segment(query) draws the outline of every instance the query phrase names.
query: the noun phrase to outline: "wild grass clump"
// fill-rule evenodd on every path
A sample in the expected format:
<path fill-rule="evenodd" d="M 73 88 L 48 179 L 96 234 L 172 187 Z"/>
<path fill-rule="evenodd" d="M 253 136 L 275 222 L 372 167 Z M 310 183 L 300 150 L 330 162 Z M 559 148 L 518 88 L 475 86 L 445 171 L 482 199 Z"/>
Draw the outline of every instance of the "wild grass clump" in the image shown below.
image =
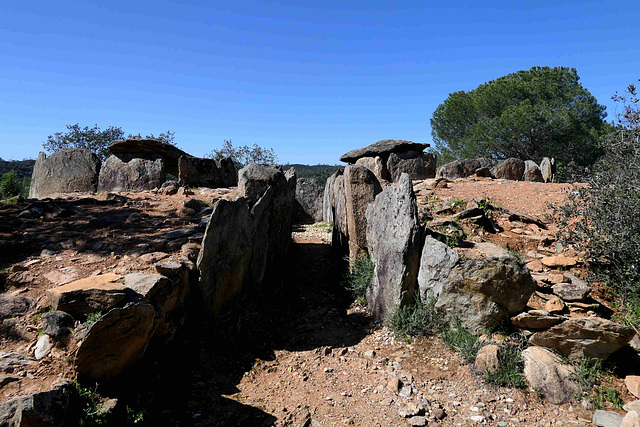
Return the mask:
<path fill-rule="evenodd" d="M 449 326 L 441 330 L 441 336 L 445 344 L 450 348 L 462 356 L 465 361 L 472 364 L 475 360 L 479 349 L 479 344 L 478 337 L 464 328 L 460 319 L 456 317 L 452 319 Z"/>
<path fill-rule="evenodd" d="M 393 310 L 387 319 L 387 326 L 395 333 L 400 336 L 407 337 L 422 335 L 432 335 L 438 332 L 442 327 L 442 315 L 436 312 L 435 308 L 436 298 L 430 294 L 425 303 L 421 301 L 417 292 L 413 304 L 407 305 L 402 307 L 398 306 Z"/>
<path fill-rule="evenodd" d="M 360 255 L 354 260 L 344 281 L 344 286 L 351 294 L 356 302 L 361 305 L 366 305 L 366 292 L 371 287 L 374 273 L 374 264 L 368 254 L 366 255 Z"/>
<path fill-rule="evenodd" d="M 512 343 L 502 344 L 498 357 L 498 368 L 493 372 L 485 371 L 485 381 L 495 384 L 499 386 L 522 389 L 527 386 L 524 376 L 524 360 L 522 356 L 522 346 Z"/>

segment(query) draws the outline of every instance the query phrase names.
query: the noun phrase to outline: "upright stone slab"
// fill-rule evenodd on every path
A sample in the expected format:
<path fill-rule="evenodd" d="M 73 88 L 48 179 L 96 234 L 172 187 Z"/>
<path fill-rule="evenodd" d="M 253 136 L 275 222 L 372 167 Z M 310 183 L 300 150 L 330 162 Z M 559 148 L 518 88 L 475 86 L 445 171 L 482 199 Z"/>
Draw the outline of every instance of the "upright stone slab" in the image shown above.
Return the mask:
<path fill-rule="evenodd" d="M 389 172 L 386 164 L 380 156 L 374 157 L 362 157 L 358 159 L 355 164 L 358 166 L 363 166 L 371 170 L 380 181 L 386 180 L 390 180 Z"/>
<path fill-rule="evenodd" d="M 98 191 L 114 192 L 133 191 L 143 191 L 161 187 L 166 178 L 166 174 L 164 166 L 164 160 L 159 156 L 152 156 L 146 159 L 137 157 L 124 161 L 113 155 L 104 162 L 100 171 L 98 186 Z"/>
<path fill-rule="evenodd" d="M 320 222 L 323 218 L 323 204 L 324 188 L 316 178 L 297 178 L 295 199 L 307 218 L 302 219 L 309 219 L 313 222 Z"/>
<path fill-rule="evenodd" d="M 215 314 L 219 314 L 242 288 L 252 252 L 252 243 L 253 225 L 248 204 L 246 199 L 242 198 L 232 202 L 222 199 L 216 203 L 205 231 L 200 252 L 197 261 L 197 267 L 200 273 L 198 288 L 206 310 L 210 310 Z"/>
<path fill-rule="evenodd" d="M 57 193 L 88 192 L 95 192 L 98 181 L 98 176 L 100 169 L 100 161 L 97 156 L 88 149 L 78 148 L 67 148 L 55 152 L 48 157 L 44 153 L 40 152 L 33 169 L 32 178 L 29 194 L 29 198 L 43 198 L 50 197 Z"/>
<path fill-rule="evenodd" d="M 555 176 L 556 168 L 555 163 L 555 159 L 551 159 L 547 157 L 544 157 L 540 164 L 540 169 L 543 180 L 545 183 L 552 182 Z"/>
<path fill-rule="evenodd" d="M 517 181 L 521 180 L 525 170 L 525 164 L 522 160 L 515 158 L 508 158 L 502 162 L 492 170 L 492 172 L 496 179 L 504 179 Z"/>
<path fill-rule="evenodd" d="M 334 209 L 335 205 L 333 197 L 334 191 L 335 181 L 338 176 L 342 175 L 342 170 L 338 170 L 328 178 L 324 188 L 323 203 L 323 221 L 328 224 L 334 224 Z"/>
<path fill-rule="evenodd" d="M 226 158 L 219 161 L 212 159 L 200 158 L 189 156 L 181 156 L 178 163 L 179 169 L 179 173 L 178 177 L 180 185 L 195 187 L 204 187 L 215 188 L 237 186 L 237 173 L 232 159 Z"/>
<path fill-rule="evenodd" d="M 436 179 L 443 178 L 450 180 L 461 178 L 465 178 L 474 174 L 479 170 L 485 168 L 490 170 L 500 164 L 500 160 L 485 158 L 477 158 L 475 159 L 468 159 L 451 162 L 441 166 L 436 173 Z"/>
<path fill-rule="evenodd" d="M 414 152 L 410 151 L 403 153 L 394 153 L 390 154 L 387 163 L 387 169 L 392 180 L 397 182 L 402 173 L 408 173 L 413 180 L 420 180 L 435 177 L 436 157 L 430 153 Z"/>
<path fill-rule="evenodd" d="M 522 176 L 522 181 L 535 182 L 544 182 L 544 180 L 540 169 L 536 163 L 528 159 L 525 163 L 525 170 Z"/>
<path fill-rule="evenodd" d="M 367 242 L 367 221 L 366 214 L 367 206 L 374 201 L 376 195 L 382 191 L 381 185 L 373 172 L 369 169 L 363 166 L 358 166 L 350 165 L 345 168 L 344 177 L 347 224 L 349 244 L 349 254 L 352 259 L 368 247 Z"/>
<path fill-rule="evenodd" d="M 437 298 L 441 295 L 443 287 L 448 280 L 450 274 L 453 268 L 458 262 L 460 258 L 457 252 L 445 244 L 437 240 L 430 236 L 426 236 L 424 244 L 422 249 L 418 279 L 421 301 L 426 302 L 430 296 Z"/>
<path fill-rule="evenodd" d="M 366 212 L 367 224 L 367 239 L 370 255 L 375 267 L 372 287 L 367 293 L 368 305 L 377 319 L 384 319 L 387 312 L 395 306 L 410 303 L 416 286 L 420 260 L 421 231 L 416 200 L 411 180 L 408 174 L 403 174 L 397 185 L 385 188 L 368 207 Z"/>
<path fill-rule="evenodd" d="M 346 200 L 344 179 L 344 175 L 338 175 L 335 180 L 333 188 L 334 214 L 334 226 L 332 232 L 332 246 L 336 252 L 342 256 L 348 254 L 348 228 L 347 219 Z"/>

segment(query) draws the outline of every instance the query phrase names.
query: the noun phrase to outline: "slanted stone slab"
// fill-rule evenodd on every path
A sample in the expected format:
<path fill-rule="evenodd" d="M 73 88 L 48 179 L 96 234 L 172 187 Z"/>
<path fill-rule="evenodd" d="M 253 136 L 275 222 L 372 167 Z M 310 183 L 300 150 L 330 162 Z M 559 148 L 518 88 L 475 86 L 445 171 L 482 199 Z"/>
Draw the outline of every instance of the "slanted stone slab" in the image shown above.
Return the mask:
<path fill-rule="evenodd" d="M 547 349 L 541 347 L 533 346 L 526 349 L 521 353 L 525 364 L 524 371 L 524 375 L 527 382 L 532 389 L 538 391 L 548 401 L 553 404 L 560 404 L 572 401 L 580 391 L 580 388 L 573 379 L 577 376 L 575 370 L 569 365 L 562 364 L 560 357 Z"/>
<path fill-rule="evenodd" d="M 391 153 L 410 151 L 422 152 L 425 148 L 429 147 L 429 144 L 419 143 L 403 140 L 382 140 L 368 146 L 350 151 L 340 157 L 340 161 L 348 163 L 355 163 L 360 157 L 374 157 L 379 156 L 385 159 Z"/>
<path fill-rule="evenodd" d="M 161 288 L 169 284 L 169 279 L 163 275 L 157 274 L 130 273 L 125 276 L 124 283 L 125 288 L 131 289 L 137 294 L 138 294 L 142 302 L 148 303 L 156 292 Z"/>
<path fill-rule="evenodd" d="M 75 362 L 76 371 L 81 375 L 85 375 L 92 379 L 107 378 L 112 377 L 120 373 L 143 355 L 150 337 L 153 331 L 155 312 L 153 306 L 146 304 L 129 303 L 123 308 L 114 308 L 92 325 L 77 350 Z"/>
<path fill-rule="evenodd" d="M 59 287 L 46 290 L 46 295 L 50 304 L 54 309 L 66 312 L 76 318 L 85 316 L 98 311 L 104 312 L 112 308 L 125 299 L 126 295 L 125 289 L 121 281 L 122 277 L 113 273 L 108 273 L 78 280 Z"/>
<path fill-rule="evenodd" d="M 522 313 L 511 318 L 511 322 L 514 326 L 518 328 L 529 329 L 546 329 L 551 327 L 563 321 L 564 319 L 558 316 L 542 315 L 536 315 L 528 313 Z"/>
<path fill-rule="evenodd" d="M 189 154 L 181 150 L 175 146 L 155 139 L 140 139 L 135 138 L 131 139 L 115 141 L 109 145 L 108 149 L 113 154 L 124 161 L 128 161 L 133 158 L 140 157 L 158 156 L 163 159 L 167 172 L 177 177 L 179 173 L 178 163 L 181 156 L 190 156 Z"/>
<path fill-rule="evenodd" d="M 572 257 L 568 257 L 559 255 L 557 256 L 553 256 L 545 257 L 540 259 L 541 263 L 546 266 L 552 268 L 556 268 L 560 267 L 564 268 L 571 267 L 575 266 L 577 263 L 577 259 Z"/>
<path fill-rule="evenodd" d="M 29 198 L 43 198 L 50 197 L 57 193 L 88 192 L 95 192 L 98 181 L 98 175 L 100 168 L 100 161 L 97 156 L 88 149 L 78 148 L 69 148 L 56 151 L 48 157 L 41 151 L 33 168 L 32 179 L 29 191 Z"/>
<path fill-rule="evenodd" d="M 295 199 L 306 216 L 313 222 L 320 222 L 323 218 L 323 204 L 324 188 L 316 178 L 297 178 Z"/>
<path fill-rule="evenodd" d="M 595 317 L 569 319 L 545 331 L 535 333 L 530 339 L 533 344 L 554 349 L 573 358 L 590 357 L 605 359 L 611 354 L 621 348 L 631 340 L 635 333 L 633 329 L 606 319 Z"/>

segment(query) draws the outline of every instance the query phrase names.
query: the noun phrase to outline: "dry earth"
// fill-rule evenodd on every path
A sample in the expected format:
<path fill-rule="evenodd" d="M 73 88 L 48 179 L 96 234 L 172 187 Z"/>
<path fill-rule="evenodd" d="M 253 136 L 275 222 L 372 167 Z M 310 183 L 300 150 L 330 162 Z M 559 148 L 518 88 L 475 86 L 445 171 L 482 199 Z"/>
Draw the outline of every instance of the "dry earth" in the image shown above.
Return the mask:
<path fill-rule="evenodd" d="M 342 265 L 331 255 L 329 228 L 320 224 L 295 226 L 287 279 L 280 289 L 265 289 L 264 300 L 268 308 L 260 312 L 249 304 L 242 325 L 211 322 L 193 315 L 168 347 L 148 350 L 149 355 L 126 372 L 119 381 L 100 386 L 101 394 L 117 397 L 143 415 L 145 425 L 199 426 L 408 426 L 411 413 L 424 413 L 429 426 L 462 426 L 484 424 L 506 426 L 552 426 L 591 425 L 591 414 L 578 403 L 555 406 L 544 402 L 534 391 L 502 388 L 484 383 L 481 375 L 445 346 L 437 336 L 407 340 L 399 338 L 383 326 L 372 322 L 363 308 L 352 304 L 340 285 Z M 108 272 L 122 273 L 152 271 L 152 263 L 144 261 L 144 256 L 161 248 L 169 259 L 178 257 L 181 246 L 165 239 L 167 232 L 199 223 L 199 218 L 182 213 L 183 202 L 192 197 L 210 202 L 221 197 L 233 197 L 233 192 L 223 190 L 186 196 L 164 196 L 148 193 L 123 194 L 126 198 L 107 203 L 107 195 L 91 196 L 105 202 L 74 205 L 82 212 L 65 219 L 33 219 L 18 230 L 12 229 L 12 208 L 4 206 L 0 212 L 4 259 L 2 269 L 18 263 L 28 266 L 29 285 L 5 290 L 40 299 L 44 290 L 89 275 Z M 571 185 L 509 182 L 472 178 L 449 183 L 448 188 L 429 190 L 427 181 L 414 183 L 419 205 L 433 209 L 452 201 L 486 198 L 493 204 L 543 219 L 549 204 L 562 203 Z M 537 259 L 557 252 L 553 224 L 546 229 L 496 212 L 494 219 L 503 231 L 493 234 L 476 229 L 472 239 L 490 241 L 524 255 L 538 273 L 553 273 Z M 58 348 L 38 365 L 27 366 L 15 372 L 22 380 L 0 387 L 0 401 L 46 388 L 61 377 L 74 379 L 69 354 Z M 0 337 L 0 351 L 32 352 L 38 336 L 37 317 L 30 317 L 15 328 L 17 335 Z M 136 214 L 124 222 L 102 228 L 86 227 L 87 219 L 125 211 Z M 618 377 L 609 379 L 625 401 L 633 400 Z M 570 315 L 588 315 L 586 311 L 572 308 Z M 578 276 L 585 275 L 579 264 L 571 270 Z M 26 255 L 9 256 L 12 246 Z M 563 254 L 579 258 L 571 249 L 563 248 Z M 238 339 L 228 339 L 229 331 L 239 331 Z M 543 304 L 534 297 L 529 305 Z"/>

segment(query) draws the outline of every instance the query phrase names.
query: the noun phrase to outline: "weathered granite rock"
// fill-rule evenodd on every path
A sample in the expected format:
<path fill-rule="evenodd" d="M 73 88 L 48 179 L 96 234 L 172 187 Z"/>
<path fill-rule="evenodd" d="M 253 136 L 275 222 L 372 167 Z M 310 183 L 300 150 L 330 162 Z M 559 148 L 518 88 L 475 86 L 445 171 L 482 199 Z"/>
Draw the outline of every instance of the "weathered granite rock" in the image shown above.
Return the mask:
<path fill-rule="evenodd" d="M 33 307 L 34 303 L 32 299 L 22 295 L 0 294 L 0 325 L 4 319 L 22 316 L 27 313 Z"/>
<path fill-rule="evenodd" d="M 636 375 L 627 375 L 625 378 L 625 384 L 630 393 L 634 395 L 636 398 L 640 398 L 640 376 Z"/>
<path fill-rule="evenodd" d="M 386 313 L 395 306 L 410 303 L 413 299 L 420 263 L 421 229 L 418 217 L 416 198 L 409 175 L 403 174 L 396 186 L 390 186 L 384 189 L 367 208 L 366 214 L 367 222 L 367 239 L 370 255 L 375 267 L 372 286 L 367 293 L 368 304 L 374 316 L 379 319 L 384 319 Z"/>
<path fill-rule="evenodd" d="M 560 404 L 572 401 L 580 391 L 580 387 L 575 383 L 576 373 L 574 368 L 569 365 L 562 364 L 560 357 L 547 349 L 541 347 L 533 346 L 526 349 L 521 353 L 525 363 L 524 372 L 525 378 L 530 387 L 542 394 L 546 400 L 553 404 Z"/>
<path fill-rule="evenodd" d="M 517 181 L 522 180 L 523 175 L 525 171 L 525 164 L 522 160 L 515 158 L 508 158 L 495 167 L 492 171 L 493 174 L 496 179 L 502 179 L 513 180 Z"/>
<path fill-rule="evenodd" d="M 587 284 L 582 281 L 578 281 L 571 283 L 561 283 L 553 285 L 552 288 L 554 293 L 565 301 L 581 301 L 587 298 L 591 291 L 591 288 Z"/>
<path fill-rule="evenodd" d="M 75 365 L 77 373 L 93 379 L 112 377 L 120 373 L 143 355 L 153 331 L 155 312 L 154 307 L 148 304 L 130 303 L 122 308 L 114 308 L 104 315 L 90 327 L 85 337 L 80 344 L 76 354 Z"/>
<path fill-rule="evenodd" d="M 497 370 L 499 365 L 499 361 L 498 357 L 500 352 L 500 346 L 493 344 L 488 345 L 484 346 L 479 350 L 475 360 L 475 369 L 483 373 L 486 371 L 493 373 Z"/>
<path fill-rule="evenodd" d="M 58 340 L 65 339 L 70 336 L 74 325 L 74 319 L 68 313 L 61 311 L 51 311 L 42 314 L 41 318 L 42 320 L 42 329 L 44 333 Z"/>
<path fill-rule="evenodd" d="M 178 161 L 181 156 L 188 156 L 190 155 L 175 146 L 155 139 L 150 139 L 133 138 L 125 140 L 115 141 L 109 145 L 108 149 L 114 155 L 126 162 L 134 158 L 143 158 L 158 157 L 162 158 L 167 172 L 177 177 L 179 173 Z"/>
<path fill-rule="evenodd" d="M 178 162 L 179 172 L 178 177 L 180 185 L 194 187 L 204 187 L 215 188 L 237 186 L 237 170 L 235 164 L 231 158 L 226 158 L 218 160 L 203 158 L 198 158 L 187 155 L 180 157 Z"/>
<path fill-rule="evenodd" d="M 442 292 L 442 288 L 448 279 L 452 269 L 456 265 L 460 258 L 458 253 L 445 244 L 437 240 L 430 236 L 426 236 L 421 255 L 420 266 L 418 277 L 418 284 L 420 292 L 421 301 L 426 302 L 430 295 L 437 299 Z"/>
<path fill-rule="evenodd" d="M 127 161 L 124 161 L 114 155 L 105 160 L 100 171 L 98 185 L 98 191 L 116 192 L 131 191 L 139 191 L 150 190 L 160 186 L 164 183 L 166 176 L 164 161 L 160 156 L 151 157 L 146 159 L 142 158 L 133 158 Z"/>
<path fill-rule="evenodd" d="M 429 147 L 429 144 L 418 143 L 402 140 L 382 140 L 368 146 L 350 151 L 341 156 L 340 161 L 348 163 L 355 163 L 360 157 L 374 157 L 379 156 L 385 159 L 389 154 L 398 152 L 413 151 L 422 152 L 425 148 Z"/>
<path fill-rule="evenodd" d="M 267 266 L 270 241 L 270 234 L 269 230 L 271 217 L 270 215 L 274 201 L 274 195 L 275 191 L 273 187 L 269 187 L 264 194 L 254 205 L 251 210 L 251 217 L 253 222 L 252 247 L 251 257 L 247 273 L 244 281 L 251 286 L 255 286 L 263 283 L 267 270 Z"/>
<path fill-rule="evenodd" d="M 544 182 L 540 169 L 536 163 L 528 159 L 525 163 L 525 170 L 522 176 L 522 181 L 535 182 Z"/>
<path fill-rule="evenodd" d="M 348 229 L 346 207 L 346 199 L 345 190 L 344 175 L 338 175 L 335 180 L 333 187 L 334 215 L 334 226 L 332 232 L 332 246 L 340 255 L 348 254 Z"/>
<path fill-rule="evenodd" d="M 633 329 L 606 319 L 595 317 L 569 319 L 545 331 L 535 333 L 530 339 L 533 344 L 554 349 L 572 358 L 590 357 L 605 359 L 611 354 L 621 348 L 631 340 L 635 333 Z"/>
<path fill-rule="evenodd" d="M 98 176 L 100 169 L 100 161 L 97 156 L 88 149 L 78 148 L 67 148 L 55 152 L 48 157 L 44 153 L 40 152 L 33 169 L 31 185 L 29 191 L 29 198 L 46 198 L 58 193 L 85 192 L 95 192 L 98 181 Z"/>
<path fill-rule="evenodd" d="M 49 335 L 45 334 L 40 336 L 36 344 L 34 351 L 34 356 L 36 360 L 40 360 L 48 355 L 55 345 L 53 339 Z"/>
<path fill-rule="evenodd" d="M 0 372 L 12 371 L 16 368 L 23 366 L 29 365 L 36 364 L 35 360 L 28 356 L 18 352 L 9 352 L 11 353 L 0 352 Z"/>
<path fill-rule="evenodd" d="M 512 317 L 511 320 L 512 325 L 518 328 L 529 329 L 547 329 L 563 321 L 563 318 L 558 316 L 544 315 L 536 315 L 528 313 L 521 313 L 516 316 Z"/>
<path fill-rule="evenodd" d="M 555 160 L 545 157 L 540 164 L 540 169 L 542 177 L 544 182 L 550 182 L 554 179 L 556 167 L 555 166 Z"/>
<path fill-rule="evenodd" d="M 375 198 L 382 190 L 380 183 L 374 174 L 371 170 L 363 166 L 348 165 L 345 169 L 344 174 L 344 181 L 346 204 L 346 216 L 349 244 L 349 254 L 351 258 L 355 258 L 368 247 L 367 242 L 367 222 L 366 213 L 368 205 L 373 202 Z"/>
<path fill-rule="evenodd" d="M 335 181 L 338 176 L 342 175 L 343 171 L 342 170 L 338 170 L 328 178 L 324 188 L 323 203 L 323 221 L 328 224 L 334 224 L 334 209 L 335 205 L 333 197 L 334 191 Z"/>
<path fill-rule="evenodd" d="M 238 174 L 238 192 L 241 197 L 245 197 L 254 202 L 258 200 L 265 192 L 270 185 L 276 188 L 285 186 L 286 179 L 281 166 L 275 165 L 268 166 L 251 163 L 240 170 Z"/>
<path fill-rule="evenodd" d="M 402 173 L 407 173 L 414 180 L 420 180 L 435 177 L 436 163 L 436 156 L 431 153 L 413 152 L 407 152 L 403 153 L 391 153 L 386 164 L 391 180 L 397 182 Z"/>
<path fill-rule="evenodd" d="M 205 308 L 216 314 L 220 313 L 231 299 L 235 295 L 241 290 L 251 257 L 252 248 L 253 223 L 246 199 L 242 198 L 232 202 L 222 199 L 216 203 L 210 220 L 205 231 L 201 250 L 198 256 L 197 265 L 200 275 L 198 286 Z"/>
<path fill-rule="evenodd" d="M 526 267 L 514 256 L 509 255 L 503 256 L 459 261 L 452 270 L 448 280 L 444 284 L 441 294 L 436 303 L 435 308 L 443 313 L 449 318 L 453 317 L 458 318 L 466 329 L 475 334 L 481 333 L 485 329 L 496 325 L 505 317 L 523 309 L 537 286 Z"/>
<path fill-rule="evenodd" d="M 77 419 L 74 419 L 74 412 L 70 411 L 76 396 L 75 386 L 69 381 L 59 381 L 52 390 L 37 393 L 24 396 L 17 397 L 0 404 L 0 426 L 5 426 L 9 427 L 18 426 L 25 427 L 29 426 L 56 427 L 67 425 L 73 425 L 77 423 Z"/>
<path fill-rule="evenodd" d="M 492 169 L 500 164 L 500 160 L 484 158 L 478 158 L 474 159 L 468 159 L 455 161 L 444 165 L 439 168 L 436 173 L 436 179 L 441 178 L 452 180 L 459 178 L 465 178 L 475 174 L 478 169 L 487 168 Z"/>
<path fill-rule="evenodd" d="M 299 204 L 303 211 L 311 222 L 319 222 L 323 220 L 323 204 L 324 188 L 316 178 L 297 178 L 295 199 Z"/>
<path fill-rule="evenodd" d="M 379 181 L 388 180 L 390 179 L 389 171 L 387 169 L 386 164 L 380 156 L 374 157 L 362 157 L 358 159 L 354 164 L 358 166 L 363 166 L 367 168 L 372 171 Z"/>
<path fill-rule="evenodd" d="M 616 412 L 601 410 L 595 410 L 593 417 L 593 425 L 600 427 L 621 427 L 622 423 L 624 419 L 624 416 Z"/>
<path fill-rule="evenodd" d="M 629 411 L 624 417 L 620 425 L 620 427 L 640 427 L 640 412 L 636 411 Z"/>
<path fill-rule="evenodd" d="M 81 318 L 91 313 L 98 312 L 104 312 L 111 309 L 126 298 L 126 292 L 121 282 L 121 276 L 111 273 L 101 274 L 103 275 L 92 276 L 72 282 L 62 286 L 46 290 L 46 295 L 50 304 L 54 309 L 66 312 L 76 318 Z"/>

